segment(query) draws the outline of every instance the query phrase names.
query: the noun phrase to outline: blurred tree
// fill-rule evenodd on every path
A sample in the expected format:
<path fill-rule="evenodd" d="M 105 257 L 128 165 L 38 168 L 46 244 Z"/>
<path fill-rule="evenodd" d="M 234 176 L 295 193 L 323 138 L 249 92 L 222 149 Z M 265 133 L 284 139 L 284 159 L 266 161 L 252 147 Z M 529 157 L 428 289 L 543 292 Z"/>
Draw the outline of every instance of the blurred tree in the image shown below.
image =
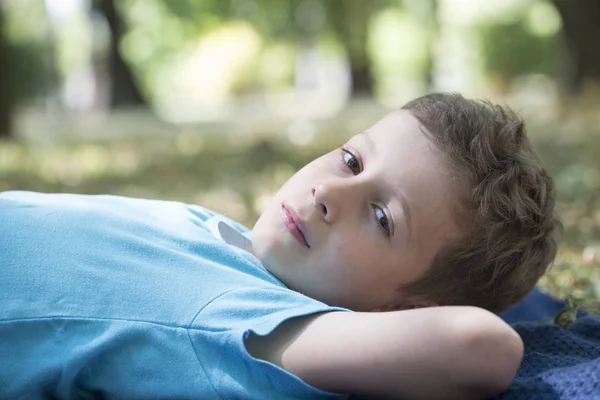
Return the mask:
<path fill-rule="evenodd" d="M 123 36 L 125 32 L 125 26 L 124 22 L 115 6 L 115 0 L 93 0 L 93 9 L 100 13 L 105 18 L 110 30 L 111 36 L 108 58 L 108 74 L 111 87 L 110 104 L 111 108 L 117 108 L 127 106 L 133 106 L 146 105 L 146 102 L 140 91 L 134 75 L 129 66 L 123 58 L 119 48 Z"/>
<path fill-rule="evenodd" d="M 58 81 L 58 75 L 54 58 L 52 42 L 53 38 L 49 34 L 31 35 L 26 24 L 19 20 L 18 13 L 14 13 L 15 4 L 20 7 L 21 3 L 12 3 L 12 10 L 0 1 L 0 136 L 10 136 L 15 133 L 13 129 L 14 113 L 17 107 L 26 102 L 33 102 L 49 94 L 51 90 L 56 88 Z M 42 2 L 33 3 L 38 6 L 35 25 L 39 32 L 45 32 L 45 9 Z"/>
<path fill-rule="evenodd" d="M 422 79 L 425 85 L 427 91 L 433 90 L 435 67 L 435 50 L 436 44 L 439 39 L 440 31 L 440 23 L 438 14 L 439 4 L 439 0 L 403 0 L 402 4 L 404 9 L 413 15 L 424 28 L 425 44 L 426 48 L 425 55 L 422 71 Z"/>
<path fill-rule="evenodd" d="M 5 28 L 3 8 L 0 3 L 0 137 L 10 136 L 12 132 L 12 103 L 11 95 L 12 91 L 10 87 L 10 68 L 8 60 L 8 49 Z"/>
<path fill-rule="evenodd" d="M 516 19 L 485 24 L 480 27 L 480 32 L 482 41 L 483 63 L 484 69 L 489 76 L 494 79 L 498 90 L 503 91 L 508 90 L 511 80 L 521 75 L 537 73 L 552 76 L 556 76 L 557 40 L 557 35 L 539 36 L 531 32 L 525 15 Z"/>
<path fill-rule="evenodd" d="M 424 80 L 428 91 L 434 90 L 434 87 L 435 53 L 434 55 L 436 43 L 439 39 L 440 25 L 438 14 L 439 4 L 438 0 L 428 0 L 428 10 L 427 17 L 425 21 L 426 26 L 429 26 L 428 44 L 428 48 L 426 62 L 424 70 Z"/>
<path fill-rule="evenodd" d="M 332 27 L 336 37 L 346 50 L 349 60 L 352 85 L 352 92 L 353 96 L 362 95 L 372 95 L 373 91 L 373 77 L 367 47 L 367 43 L 369 27 L 369 22 L 378 4 L 371 0 L 328 0 L 323 3 L 327 6 L 327 19 L 330 23 Z"/>
<path fill-rule="evenodd" d="M 346 49 L 351 74 L 353 95 L 371 95 L 373 90 L 373 80 L 371 64 L 367 46 L 370 20 L 374 13 L 383 7 L 398 3 L 392 0 L 250 0 L 241 1 L 207 0 L 203 1 L 189 0 L 180 0 L 176 1 L 165 1 L 164 4 L 169 12 L 186 22 L 197 31 L 211 29 L 224 21 L 241 20 L 248 22 L 266 39 L 283 40 L 298 43 L 305 43 L 308 36 L 315 38 L 328 32 Z M 321 15 L 316 10 L 322 10 Z"/>
<path fill-rule="evenodd" d="M 553 0 L 563 22 L 563 34 L 567 52 L 570 56 L 569 64 L 565 69 L 564 79 L 567 90 L 572 94 L 579 92 L 584 84 L 594 82 L 600 85 L 600 47 L 597 42 L 600 35 L 600 0 Z"/>

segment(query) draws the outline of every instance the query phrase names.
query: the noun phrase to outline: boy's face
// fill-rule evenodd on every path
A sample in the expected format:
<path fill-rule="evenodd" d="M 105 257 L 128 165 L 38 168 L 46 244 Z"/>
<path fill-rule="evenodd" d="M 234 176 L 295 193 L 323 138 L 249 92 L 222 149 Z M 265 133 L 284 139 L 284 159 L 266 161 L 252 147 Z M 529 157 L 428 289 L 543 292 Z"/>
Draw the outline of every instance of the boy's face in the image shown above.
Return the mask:
<path fill-rule="evenodd" d="M 406 308 L 427 303 L 427 299 L 410 299 L 398 290 L 398 286 L 415 281 L 428 269 L 441 246 L 459 237 L 460 232 L 453 220 L 453 199 L 448 181 L 448 168 L 440 153 L 424 134 L 418 121 L 408 111 L 394 111 L 368 130 L 351 138 L 344 146 L 320 157 L 307 165 L 286 182 L 264 211 L 253 229 L 253 250 L 266 268 L 290 288 L 331 305 L 343 306 L 358 311 L 369 311 Z"/>

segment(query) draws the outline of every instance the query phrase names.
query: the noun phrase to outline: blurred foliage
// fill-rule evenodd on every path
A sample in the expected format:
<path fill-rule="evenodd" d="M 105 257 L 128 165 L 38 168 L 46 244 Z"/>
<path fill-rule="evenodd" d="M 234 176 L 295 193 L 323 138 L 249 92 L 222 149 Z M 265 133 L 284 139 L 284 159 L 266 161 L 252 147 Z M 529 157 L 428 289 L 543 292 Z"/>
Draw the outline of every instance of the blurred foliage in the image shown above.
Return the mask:
<path fill-rule="evenodd" d="M 483 63 L 484 72 L 494 77 L 509 80 L 527 74 L 543 74 L 553 77 L 557 75 L 559 49 L 560 45 L 560 26 L 559 15 L 550 4 L 538 0 L 525 2 L 512 13 L 503 19 L 485 20 L 478 29 L 481 36 Z"/>
<path fill-rule="evenodd" d="M 6 3 L 1 4 L 5 22 L 5 29 L 0 33 L 6 36 L 6 59 L 8 63 L 10 82 L 9 88 L 11 97 L 17 104 L 46 95 L 59 84 L 59 77 L 54 56 L 54 47 L 49 36 L 49 28 L 48 19 L 45 13 L 43 3 L 35 0 L 24 0 L 18 4 L 16 0 L 2 0 Z"/>
<path fill-rule="evenodd" d="M 14 42 L 8 44 L 7 53 L 7 58 L 11 72 L 11 82 L 10 87 L 12 98 L 18 103 L 40 97 L 47 94 L 58 85 L 58 71 L 54 62 L 52 49 L 43 43 L 31 42 Z"/>
<path fill-rule="evenodd" d="M 241 135 L 231 135 L 203 132 L 199 129 L 185 129 L 171 136 L 55 145 L 25 145 L 15 142 L 0 142 L 0 190 L 32 190 L 45 192 L 108 193 L 128 196 L 167 199 L 199 204 L 226 214 L 251 228 L 264 204 L 294 172 L 313 159 L 337 146 L 347 137 L 348 133 L 331 130 L 311 145 L 298 147 L 290 143 L 287 137 L 268 135 L 261 132 Z M 557 260 L 541 282 L 542 286 L 558 297 L 570 298 L 591 310 L 600 312 L 600 162 L 600 134 L 592 133 L 575 138 L 561 135 L 556 128 L 538 127 L 533 132 L 533 140 L 556 184 L 558 192 L 558 209 L 565 226 L 565 233 Z"/>
<path fill-rule="evenodd" d="M 532 74 L 556 75 L 561 18 L 550 0 L 510 0 L 499 6 L 471 6 L 463 1 L 445 0 L 183 0 L 116 0 L 115 7 L 126 25 L 118 48 L 154 109 L 160 112 L 176 101 L 186 102 L 197 108 L 226 103 L 227 97 L 241 94 L 292 91 L 299 85 L 301 71 L 311 70 L 314 75 L 326 65 L 339 64 L 338 78 L 348 72 L 357 94 L 374 93 L 378 100 L 390 105 L 431 86 L 435 78 L 459 83 L 465 78 L 460 76 L 466 69 L 474 76 L 508 81 L 518 76 Z M 10 42 L 16 46 L 10 67 L 19 74 L 14 81 L 20 97 L 34 97 L 55 87 L 54 95 L 62 96 L 65 102 L 67 91 L 73 96 L 99 96 L 92 103 L 96 106 L 104 104 L 102 97 L 107 84 L 104 64 L 111 34 L 105 19 L 89 8 L 90 2 L 50 0 L 3 0 L 5 4 Z M 454 60 L 468 63 L 459 72 Z M 82 95 L 78 90 L 86 84 L 92 88 Z M 68 107 L 77 108 L 76 100 L 71 100 Z M 84 83 L 83 75 L 95 81 Z M 460 22 L 463 14 L 468 22 Z"/>
<path fill-rule="evenodd" d="M 247 0 L 242 3 L 234 0 L 224 1 L 204 1 L 183 0 L 164 3 L 166 9 L 180 21 L 199 32 L 208 32 L 224 24 L 242 21 L 249 24 L 264 40 L 266 46 L 282 42 L 290 44 L 297 49 L 315 44 L 327 39 L 332 39 L 341 46 L 342 51 L 348 59 L 353 80 L 353 87 L 359 91 L 371 92 L 372 82 L 371 62 L 368 51 L 368 40 L 372 16 L 379 10 L 392 6 L 397 7 L 400 3 L 389 0 L 291 0 L 287 1 L 273 0 Z M 253 79 L 255 85 L 259 80 Z"/>
<path fill-rule="evenodd" d="M 198 32 L 211 30 L 216 28 L 224 22 L 239 21 L 245 21 L 254 27 L 263 37 L 275 40 L 301 41 L 308 34 L 321 34 L 329 32 L 337 35 L 351 30 L 365 29 L 365 26 L 359 27 L 356 23 L 370 17 L 375 11 L 391 6 L 398 6 L 401 2 L 390 0 L 358 0 L 351 2 L 343 0 L 247 0 L 243 2 L 236 0 L 207 0 L 203 1 L 187 0 L 163 2 L 166 10 Z"/>
<path fill-rule="evenodd" d="M 558 35 L 544 36 L 536 36 L 528 29 L 525 18 L 520 20 L 488 25 L 481 28 L 484 69 L 486 73 L 509 79 L 529 73 L 536 73 L 556 76 L 558 43 Z"/>

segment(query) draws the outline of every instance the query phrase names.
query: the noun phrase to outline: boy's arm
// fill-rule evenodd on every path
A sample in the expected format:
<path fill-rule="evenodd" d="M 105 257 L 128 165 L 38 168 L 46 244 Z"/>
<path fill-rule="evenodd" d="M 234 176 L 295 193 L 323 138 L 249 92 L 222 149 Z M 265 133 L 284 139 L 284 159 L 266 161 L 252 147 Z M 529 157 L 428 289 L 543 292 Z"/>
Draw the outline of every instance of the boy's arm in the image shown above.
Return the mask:
<path fill-rule="evenodd" d="M 246 342 L 249 352 L 254 356 L 274 363 L 294 374 L 315 387 L 329 391 L 407 399 L 484 399 L 501 392 L 509 386 L 519 366 L 523 352 L 523 343 L 516 332 L 495 315 L 484 310 L 472 307 L 435 307 L 422 309 L 376 313 L 331 312 L 292 319 L 285 322 L 269 335 L 264 337 L 251 335 Z"/>

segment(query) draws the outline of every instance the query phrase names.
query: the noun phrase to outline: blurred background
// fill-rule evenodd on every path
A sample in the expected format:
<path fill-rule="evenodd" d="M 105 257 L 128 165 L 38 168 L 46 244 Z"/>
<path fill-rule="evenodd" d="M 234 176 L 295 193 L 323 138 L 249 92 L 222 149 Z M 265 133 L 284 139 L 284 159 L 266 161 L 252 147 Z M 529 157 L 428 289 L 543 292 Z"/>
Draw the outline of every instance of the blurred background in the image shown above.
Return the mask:
<path fill-rule="evenodd" d="M 428 91 L 455 91 L 512 105 L 528 121 L 531 138 L 557 185 L 560 213 L 566 228 L 558 259 L 540 284 L 558 297 L 571 298 L 598 312 L 600 295 L 600 34 L 600 0 L 506 0 L 502 1 L 456 0 L 0 0 L 0 190 L 32 190 L 48 192 L 100 193 L 175 200 L 203 205 L 228 215 L 251 227 L 271 194 L 299 167 L 374 123 L 388 111 Z"/>

